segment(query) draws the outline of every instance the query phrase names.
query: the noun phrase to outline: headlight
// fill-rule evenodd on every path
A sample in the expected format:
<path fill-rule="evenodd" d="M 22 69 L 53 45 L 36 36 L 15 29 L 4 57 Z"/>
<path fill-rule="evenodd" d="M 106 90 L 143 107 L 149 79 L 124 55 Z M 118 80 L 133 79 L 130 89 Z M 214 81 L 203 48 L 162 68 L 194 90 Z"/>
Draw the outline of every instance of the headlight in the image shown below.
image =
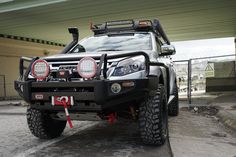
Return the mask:
<path fill-rule="evenodd" d="M 40 60 L 37 60 L 33 63 L 31 68 L 32 70 L 31 72 L 33 76 L 34 77 L 38 80 L 42 80 L 46 78 L 48 76 L 50 69 L 48 63 L 44 60 L 38 59 Z"/>
<path fill-rule="evenodd" d="M 129 58 L 131 59 L 127 59 L 120 62 L 119 63 L 115 69 L 112 75 L 113 76 L 122 76 L 136 72 L 143 70 L 145 70 L 145 66 L 144 59 L 139 59 Z"/>
<path fill-rule="evenodd" d="M 96 61 L 93 58 L 89 57 L 86 57 L 82 58 L 79 62 L 77 66 L 77 70 L 80 76 L 84 78 L 91 78 L 95 76 L 96 75 L 97 67 Z"/>

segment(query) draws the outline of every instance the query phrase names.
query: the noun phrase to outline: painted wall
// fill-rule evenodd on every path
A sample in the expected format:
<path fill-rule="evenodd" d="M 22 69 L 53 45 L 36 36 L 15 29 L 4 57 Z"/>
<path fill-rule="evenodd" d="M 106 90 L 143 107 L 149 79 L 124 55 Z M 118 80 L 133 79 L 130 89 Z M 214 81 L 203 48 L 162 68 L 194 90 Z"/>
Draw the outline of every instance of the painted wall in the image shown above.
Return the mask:
<path fill-rule="evenodd" d="M 236 79 L 235 77 L 221 78 L 211 77 L 213 78 L 206 78 L 206 92 L 214 92 L 231 91 L 236 91 Z"/>
<path fill-rule="evenodd" d="M 9 97 L 14 97 L 18 96 L 17 92 L 15 92 L 14 87 L 14 83 L 13 81 L 17 79 L 19 75 L 19 58 L 22 56 L 26 56 L 30 57 L 37 56 L 45 56 L 45 54 L 51 55 L 60 52 L 60 50 L 64 48 L 59 46 L 54 46 L 48 45 L 29 42 L 22 41 L 10 39 L 0 38 L 0 75 L 5 75 L 6 81 L 6 95 L 9 99 Z M 0 76 L 0 98 L 3 97 L 4 93 L 3 84 L 3 78 Z"/>
<path fill-rule="evenodd" d="M 236 77 L 235 65 L 235 61 L 226 61 L 224 62 L 216 62 L 214 63 L 215 77 L 217 78 L 221 78 Z"/>
<path fill-rule="evenodd" d="M 235 65 L 235 61 L 227 61 L 223 62 L 215 62 L 214 65 L 214 75 L 216 76 L 212 77 L 206 78 L 206 92 L 213 92 L 230 91 L 236 91 L 236 76 Z"/>

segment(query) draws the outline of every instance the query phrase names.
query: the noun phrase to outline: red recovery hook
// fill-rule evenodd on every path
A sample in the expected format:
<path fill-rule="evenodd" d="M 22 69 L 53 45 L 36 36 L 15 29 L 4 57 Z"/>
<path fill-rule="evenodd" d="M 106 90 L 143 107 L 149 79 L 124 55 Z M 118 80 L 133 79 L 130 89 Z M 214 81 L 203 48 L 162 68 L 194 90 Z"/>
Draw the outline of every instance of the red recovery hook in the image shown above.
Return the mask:
<path fill-rule="evenodd" d="M 66 118 L 67 116 L 67 121 L 71 129 L 72 127 L 73 129 L 73 125 L 71 121 L 69 113 L 67 107 L 67 103 L 65 98 L 62 98 L 61 102 L 62 102 L 65 110 Z"/>
<path fill-rule="evenodd" d="M 116 115 L 117 117 L 116 113 L 112 113 L 107 116 L 108 120 L 108 121 L 110 124 L 114 124 L 114 123 L 116 119 Z"/>

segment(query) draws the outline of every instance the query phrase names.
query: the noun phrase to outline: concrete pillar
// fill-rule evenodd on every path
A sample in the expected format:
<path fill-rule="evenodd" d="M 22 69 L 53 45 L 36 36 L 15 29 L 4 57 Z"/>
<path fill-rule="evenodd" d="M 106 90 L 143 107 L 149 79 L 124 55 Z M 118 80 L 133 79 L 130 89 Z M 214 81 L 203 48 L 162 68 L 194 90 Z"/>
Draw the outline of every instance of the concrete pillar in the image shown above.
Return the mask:
<path fill-rule="evenodd" d="M 235 70 L 234 68 L 235 72 L 235 78 L 236 76 L 236 34 L 234 39 L 235 51 Z"/>
<path fill-rule="evenodd" d="M 236 34 L 234 39 L 235 51 L 235 55 L 236 53 Z M 236 59 L 236 58 L 235 57 L 235 59 Z"/>

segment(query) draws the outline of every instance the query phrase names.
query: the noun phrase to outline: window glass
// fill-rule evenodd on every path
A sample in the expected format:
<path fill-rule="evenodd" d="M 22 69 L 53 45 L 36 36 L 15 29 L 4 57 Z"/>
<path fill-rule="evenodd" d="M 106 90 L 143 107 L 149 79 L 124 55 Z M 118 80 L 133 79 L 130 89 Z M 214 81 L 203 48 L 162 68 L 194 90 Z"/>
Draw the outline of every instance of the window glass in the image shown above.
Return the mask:
<path fill-rule="evenodd" d="M 73 51 L 73 53 L 84 52 L 106 51 L 117 51 L 140 50 L 150 50 L 152 49 L 151 38 L 150 34 L 146 33 L 128 33 L 126 34 L 121 34 L 103 35 L 90 37 L 80 41 L 76 48 Z"/>

